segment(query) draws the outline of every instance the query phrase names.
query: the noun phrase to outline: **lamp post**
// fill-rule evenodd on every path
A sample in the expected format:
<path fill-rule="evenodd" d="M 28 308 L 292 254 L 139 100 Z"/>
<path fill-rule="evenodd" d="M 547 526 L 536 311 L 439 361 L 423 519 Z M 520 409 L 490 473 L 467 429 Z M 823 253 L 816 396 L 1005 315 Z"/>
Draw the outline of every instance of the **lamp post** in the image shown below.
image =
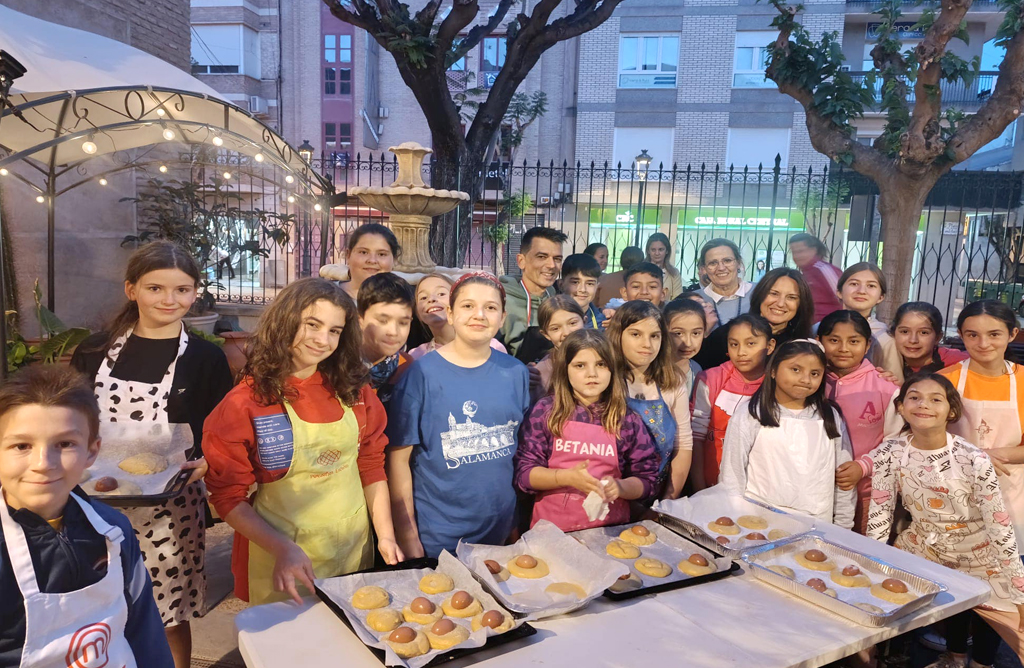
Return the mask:
<path fill-rule="evenodd" d="M 644 199 L 646 180 L 647 175 L 652 158 L 648 153 L 647 149 L 643 149 L 640 154 L 636 156 L 634 160 L 638 174 L 639 182 L 638 209 L 638 213 L 636 217 L 635 240 L 635 246 L 641 247 L 641 231 L 644 213 Z"/>
<path fill-rule="evenodd" d="M 311 161 L 314 153 L 314 147 L 310 144 L 308 139 L 304 139 L 303 143 L 296 149 L 303 160 L 311 165 Z"/>
<path fill-rule="evenodd" d="M 0 218 L 0 379 L 6 379 L 8 374 L 7 342 L 8 338 L 7 333 L 6 310 L 7 312 L 5 277 L 6 264 L 4 260 L 3 235 L 3 222 Z M 14 108 L 9 99 L 10 89 L 15 79 L 19 78 L 24 75 L 26 71 L 25 67 L 6 51 L 0 50 L 0 114 L 9 106 Z M 52 280 L 49 288 L 52 292 Z M 15 114 L 19 113 L 15 108 Z"/>

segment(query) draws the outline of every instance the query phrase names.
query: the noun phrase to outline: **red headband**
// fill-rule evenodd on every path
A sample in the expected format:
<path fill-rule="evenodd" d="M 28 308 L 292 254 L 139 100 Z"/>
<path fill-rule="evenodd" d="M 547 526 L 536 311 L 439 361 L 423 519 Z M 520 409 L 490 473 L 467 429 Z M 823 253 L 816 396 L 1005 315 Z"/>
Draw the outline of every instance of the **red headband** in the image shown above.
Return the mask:
<path fill-rule="evenodd" d="M 454 283 L 450 291 L 450 305 L 454 307 L 454 297 L 459 287 L 468 280 L 472 278 L 478 278 L 483 279 L 495 286 L 500 294 L 503 307 L 506 301 L 506 293 L 504 287 L 494 275 L 488 272 L 482 271 L 473 271 L 460 276 Z"/>

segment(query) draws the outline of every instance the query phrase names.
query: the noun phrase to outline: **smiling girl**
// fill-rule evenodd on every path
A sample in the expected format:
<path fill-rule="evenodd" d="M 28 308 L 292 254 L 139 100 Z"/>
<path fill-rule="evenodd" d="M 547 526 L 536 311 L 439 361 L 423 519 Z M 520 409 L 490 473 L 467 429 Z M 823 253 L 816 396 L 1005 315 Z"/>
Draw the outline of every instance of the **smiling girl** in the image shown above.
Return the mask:
<path fill-rule="evenodd" d="M 957 328 L 970 357 L 939 372 L 956 387 L 963 400 L 963 417 L 950 426 L 950 432 L 986 451 L 1000 474 L 1000 484 L 1005 504 L 1017 532 L 1018 548 L 1024 534 L 1024 450 L 1022 443 L 1024 411 L 1024 368 L 1005 359 L 1006 349 L 1018 332 L 1016 316 L 1011 308 L 997 300 L 981 300 L 967 305 L 958 316 Z"/>
<path fill-rule="evenodd" d="M 417 284 L 415 292 L 415 314 L 417 319 L 432 335 L 432 339 L 408 351 L 408 355 L 413 361 L 455 339 L 454 328 L 448 321 L 447 312 L 451 287 L 453 283 L 452 279 L 442 273 L 433 273 L 426 276 Z M 496 339 L 492 339 L 490 344 L 492 348 L 500 352 L 506 352 L 504 346 Z"/>
<path fill-rule="evenodd" d="M 782 345 L 773 354 L 763 383 L 750 399 L 740 404 L 730 422 L 725 436 L 720 483 L 732 494 L 749 497 L 782 510 L 800 513 L 849 529 L 854 525 L 856 491 L 841 491 L 836 485 L 835 472 L 838 465 L 852 460 L 852 449 L 840 413 L 825 396 L 824 378 L 826 359 L 819 343 L 809 340 L 795 340 Z"/>
<path fill-rule="evenodd" d="M 92 380 L 101 411 L 101 437 L 114 440 L 135 424 L 166 425 L 180 441 L 188 460 L 184 466 L 195 469 L 182 495 L 159 505 L 123 509 L 136 531 L 147 566 L 151 567 L 155 596 L 177 667 L 187 666 L 191 652 L 190 620 L 203 615 L 206 588 L 204 539 L 205 531 L 204 489 L 200 481 L 207 470 L 201 446 L 203 422 L 232 387 L 231 374 L 224 353 L 217 346 L 189 332 L 182 320 L 197 298 L 200 273 L 195 261 L 180 247 L 166 241 L 156 241 L 138 248 L 128 260 L 124 288 L 128 302 L 106 331 L 89 337 L 77 348 L 70 365 Z M 180 567 L 183 555 L 187 556 L 187 568 Z M 174 431 L 172 425 L 185 426 Z"/>
<path fill-rule="evenodd" d="M 681 493 L 690 469 L 693 444 L 690 422 L 689 395 L 686 385 L 675 366 L 665 318 L 658 307 L 647 301 L 629 301 L 617 310 L 607 329 L 609 341 L 625 362 L 625 373 L 628 406 L 639 414 L 653 439 L 659 455 L 657 493 L 660 498 L 677 498 Z"/>
<path fill-rule="evenodd" d="M 536 495 L 530 526 L 545 518 L 566 531 L 628 522 L 630 513 L 628 501 L 645 499 L 654 495 L 659 459 L 650 437 L 639 416 L 627 408 L 621 371 L 609 341 L 598 331 L 581 329 L 569 335 L 554 354 L 553 395 L 540 400 L 531 411 L 523 427 L 522 440 L 515 459 L 515 480 L 517 488 L 527 494 Z M 610 511 L 604 519 L 590 520 L 583 508 L 583 500 L 593 492 L 609 504 Z"/>
<path fill-rule="evenodd" d="M 923 371 L 935 372 L 968 358 L 968 354 L 963 351 L 938 345 L 944 336 L 943 320 L 941 312 L 931 303 L 917 301 L 904 303 L 896 311 L 890 331 L 902 363 L 902 379 L 915 373 Z"/>
<path fill-rule="evenodd" d="M 516 451 L 519 427 L 529 406 L 528 369 L 515 358 L 491 349 L 490 342 L 505 321 L 505 291 L 497 279 L 488 273 L 474 272 L 461 277 L 452 287 L 449 298 L 448 320 L 455 332 L 453 341 L 415 361 L 398 383 L 390 405 L 388 431 L 387 471 L 398 539 L 405 555 L 436 557 L 443 550 L 454 551 L 460 539 L 473 543 L 504 544 L 514 526 L 516 497 L 513 485 L 513 457 Z"/>
<path fill-rule="evenodd" d="M 539 325 L 541 333 L 553 346 L 552 351 L 539 361 L 529 364 L 531 403 L 535 403 L 550 392 L 554 363 L 553 354 L 570 334 L 585 327 L 585 314 L 577 302 L 570 295 L 561 294 L 549 298 L 541 306 L 539 317 Z"/>
<path fill-rule="evenodd" d="M 703 343 L 707 324 L 706 315 L 701 305 L 691 300 L 677 299 L 664 306 L 664 317 L 667 323 L 676 367 L 683 378 L 687 389 L 687 396 L 691 396 L 697 375 L 702 371 L 700 365 L 692 359 L 699 351 Z"/>
<path fill-rule="evenodd" d="M 897 382 L 902 382 L 903 366 L 894 340 L 885 324 L 873 316 L 873 309 L 884 300 L 887 292 L 887 282 L 883 273 L 876 264 L 869 262 L 861 262 L 848 267 L 840 276 L 837 287 L 837 293 L 845 309 L 853 311 L 865 318 L 869 325 L 871 333 L 870 345 L 867 356 L 875 366 L 891 373 L 897 378 Z"/>
<path fill-rule="evenodd" d="M 368 384 L 369 376 L 361 356 L 361 336 L 355 304 L 340 287 L 322 278 L 304 278 L 287 285 L 264 312 L 250 343 L 249 357 L 240 382 L 207 419 L 203 442 L 211 465 L 208 480 L 211 501 L 220 515 L 236 531 L 232 559 L 236 596 L 255 605 L 289 597 L 301 602 L 299 584 L 312 594 L 314 578 L 332 577 L 367 568 L 373 564 L 372 523 L 379 552 L 389 565 L 404 559 L 395 541 L 390 511 L 388 485 L 384 471 L 385 415 L 380 401 Z"/>
<path fill-rule="evenodd" d="M 359 289 L 365 279 L 372 275 L 391 271 L 395 263 L 401 255 L 401 248 L 393 232 L 386 226 L 376 223 L 368 223 L 358 227 L 348 234 L 346 249 L 346 261 L 349 271 L 350 280 L 341 283 L 341 287 L 354 300 L 358 298 Z"/>

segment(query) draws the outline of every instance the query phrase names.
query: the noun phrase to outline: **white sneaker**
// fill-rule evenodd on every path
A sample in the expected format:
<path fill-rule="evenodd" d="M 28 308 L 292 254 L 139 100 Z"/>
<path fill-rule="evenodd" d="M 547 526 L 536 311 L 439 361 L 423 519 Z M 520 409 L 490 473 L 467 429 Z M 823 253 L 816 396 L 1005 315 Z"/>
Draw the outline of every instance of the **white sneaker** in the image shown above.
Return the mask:
<path fill-rule="evenodd" d="M 967 668 L 967 661 L 966 656 L 955 656 L 949 652 L 945 652 L 939 656 L 937 660 L 931 664 L 930 664 L 925 668 Z"/>

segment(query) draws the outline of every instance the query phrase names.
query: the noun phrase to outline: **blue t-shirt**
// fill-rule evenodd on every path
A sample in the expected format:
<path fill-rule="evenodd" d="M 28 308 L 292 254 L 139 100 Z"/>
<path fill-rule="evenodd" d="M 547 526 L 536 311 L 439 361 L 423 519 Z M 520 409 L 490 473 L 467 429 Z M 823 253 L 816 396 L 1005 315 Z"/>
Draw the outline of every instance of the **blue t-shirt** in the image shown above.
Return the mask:
<path fill-rule="evenodd" d="M 472 543 L 503 544 L 511 531 L 515 518 L 516 497 L 513 486 L 514 462 L 519 427 L 529 407 L 529 376 L 526 367 L 513 357 L 496 351 L 478 368 L 465 368 L 453 365 L 434 350 L 413 363 L 397 384 L 390 405 L 386 432 L 391 447 L 414 446 L 410 461 L 416 517 L 420 539 L 427 557 L 437 557 L 442 550 L 454 551 L 460 538 Z"/>

